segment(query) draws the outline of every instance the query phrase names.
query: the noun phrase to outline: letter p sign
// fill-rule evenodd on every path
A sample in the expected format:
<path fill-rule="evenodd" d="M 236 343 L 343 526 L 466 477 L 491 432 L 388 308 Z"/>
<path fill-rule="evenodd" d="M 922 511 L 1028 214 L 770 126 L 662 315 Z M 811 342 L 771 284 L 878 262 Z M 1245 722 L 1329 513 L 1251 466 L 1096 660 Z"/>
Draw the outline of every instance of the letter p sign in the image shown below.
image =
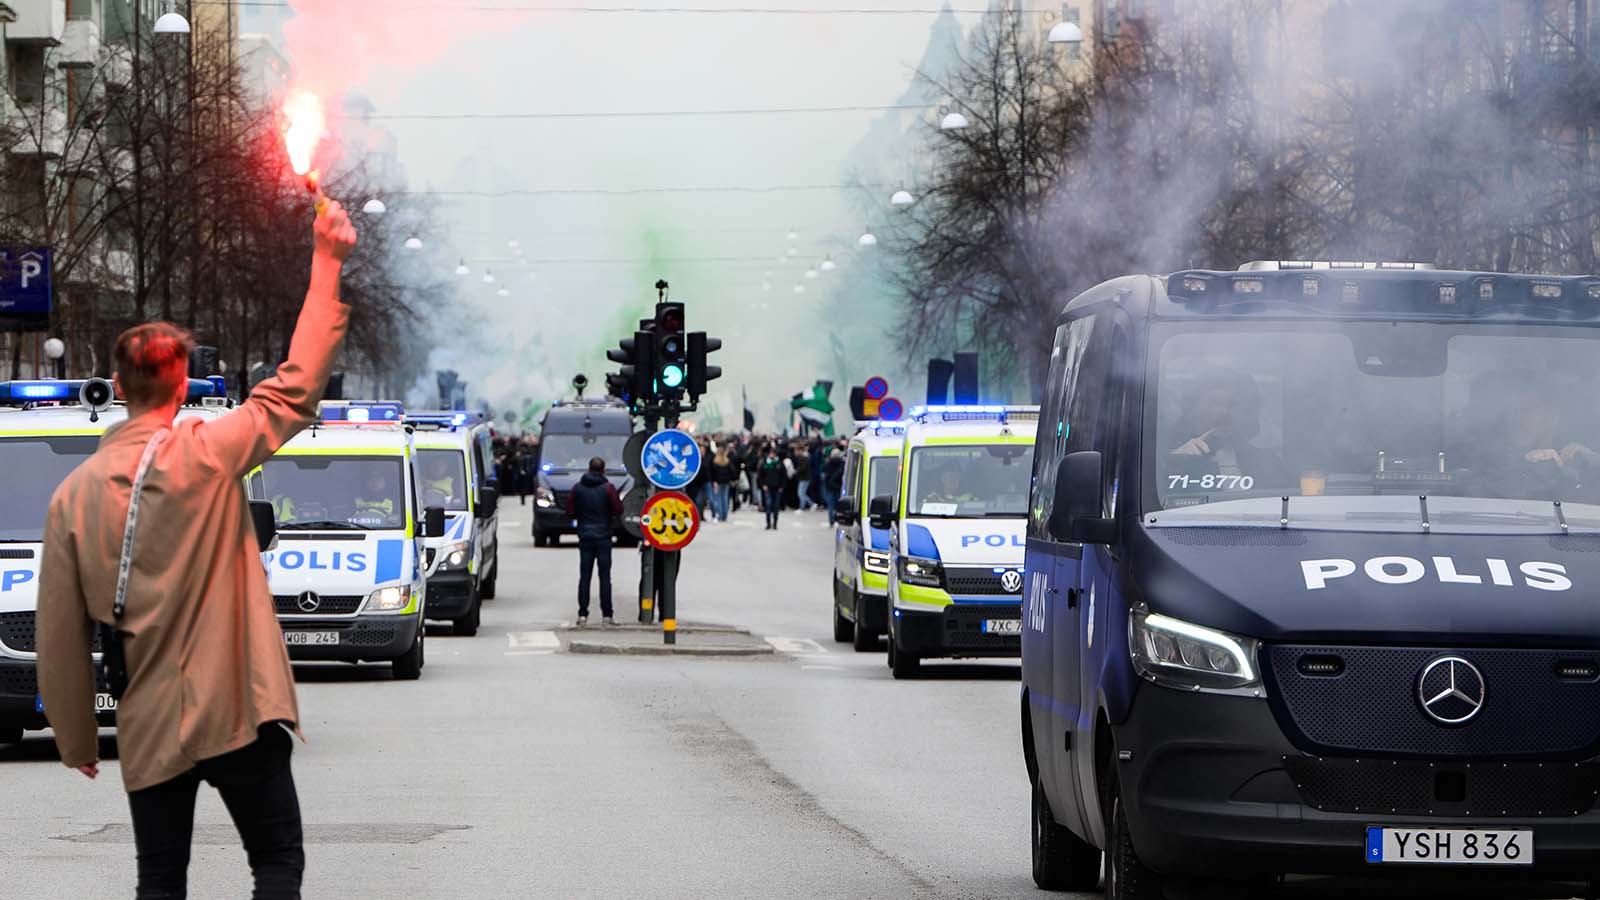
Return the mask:
<path fill-rule="evenodd" d="M 8 592 L 21 585 L 33 580 L 35 573 L 29 570 L 9 570 L 0 573 L 0 592 Z"/>
<path fill-rule="evenodd" d="M 1325 588 L 1329 580 L 1349 576 L 1357 570 L 1354 561 L 1342 559 L 1324 559 L 1322 560 L 1305 560 L 1301 562 L 1304 579 L 1307 590 L 1319 590 Z"/>
<path fill-rule="evenodd" d="M 24 291 L 30 288 L 32 280 L 43 274 L 43 262 L 38 257 L 30 254 L 22 258 L 19 263 L 20 279 L 20 286 Z"/>

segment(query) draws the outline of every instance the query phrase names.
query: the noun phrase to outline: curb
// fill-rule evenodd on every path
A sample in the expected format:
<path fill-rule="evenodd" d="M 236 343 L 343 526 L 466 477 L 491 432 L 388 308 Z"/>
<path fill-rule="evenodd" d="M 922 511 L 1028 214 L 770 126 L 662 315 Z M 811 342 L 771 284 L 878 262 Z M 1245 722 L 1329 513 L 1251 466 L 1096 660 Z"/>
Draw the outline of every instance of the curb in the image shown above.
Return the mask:
<path fill-rule="evenodd" d="M 569 621 L 550 629 L 563 634 L 584 634 L 612 632 L 629 633 L 661 633 L 660 624 L 644 625 L 636 623 L 623 623 L 613 626 L 592 623 L 582 629 Z M 680 624 L 677 630 L 678 634 L 721 634 L 743 636 L 752 636 L 750 631 L 734 626 L 707 624 L 696 624 L 686 625 Z"/>
<path fill-rule="evenodd" d="M 711 645 L 707 646 L 650 644 L 616 644 L 577 640 L 568 642 L 567 652 L 577 654 L 609 655 L 665 656 L 744 657 L 773 655 L 776 651 L 769 645 Z"/>

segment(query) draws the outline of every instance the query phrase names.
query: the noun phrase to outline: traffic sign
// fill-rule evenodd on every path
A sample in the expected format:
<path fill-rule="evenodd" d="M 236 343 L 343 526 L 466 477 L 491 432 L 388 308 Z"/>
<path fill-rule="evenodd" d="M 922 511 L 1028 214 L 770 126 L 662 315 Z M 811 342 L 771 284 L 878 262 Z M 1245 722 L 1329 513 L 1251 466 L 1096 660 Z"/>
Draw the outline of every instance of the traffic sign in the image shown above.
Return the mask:
<path fill-rule="evenodd" d="M 688 433 L 675 429 L 664 429 L 651 436 L 645 441 L 641 456 L 641 461 L 645 476 L 651 483 L 665 490 L 677 490 L 688 486 L 699 472 L 702 462 L 702 455 L 698 444 Z"/>
<path fill-rule="evenodd" d="M 688 546 L 697 534 L 700 523 L 699 512 L 694 502 L 686 495 L 677 491 L 665 491 L 655 495 L 645 504 L 640 520 L 644 539 L 654 548 L 668 552 L 681 550 Z"/>
<path fill-rule="evenodd" d="M 53 300 L 51 253 L 50 248 L 34 248 L 23 250 L 0 249 L 0 318 L 16 325 L 31 323 L 42 323 L 48 320 Z"/>
<path fill-rule="evenodd" d="M 864 388 L 866 399 L 880 401 L 887 397 L 889 388 L 887 380 L 880 376 L 874 376 L 865 382 Z"/>
<path fill-rule="evenodd" d="M 891 422 L 900 420 L 904 415 L 904 406 L 897 398 L 889 397 L 880 401 L 878 408 L 878 416 L 880 420 Z"/>

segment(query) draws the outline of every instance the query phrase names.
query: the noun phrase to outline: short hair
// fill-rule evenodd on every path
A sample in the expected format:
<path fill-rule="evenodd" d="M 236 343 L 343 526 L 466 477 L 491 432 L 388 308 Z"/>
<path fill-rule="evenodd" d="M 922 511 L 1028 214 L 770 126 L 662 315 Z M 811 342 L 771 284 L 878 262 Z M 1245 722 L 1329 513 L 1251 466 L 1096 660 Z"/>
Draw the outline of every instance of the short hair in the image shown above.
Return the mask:
<path fill-rule="evenodd" d="M 604 459 L 600 457 L 592 457 L 588 464 L 588 472 L 595 474 L 604 474 L 606 470 L 606 463 Z"/>
<path fill-rule="evenodd" d="M 189 357 L 194 345 L 192 334 L 166 321 L 140 325 L 125 331 L 119 337 L 114 350 L 115 370 L 124 399 L 137 406 L 154 406 L 173 397 L 179 385 L 186 380 Z"/>

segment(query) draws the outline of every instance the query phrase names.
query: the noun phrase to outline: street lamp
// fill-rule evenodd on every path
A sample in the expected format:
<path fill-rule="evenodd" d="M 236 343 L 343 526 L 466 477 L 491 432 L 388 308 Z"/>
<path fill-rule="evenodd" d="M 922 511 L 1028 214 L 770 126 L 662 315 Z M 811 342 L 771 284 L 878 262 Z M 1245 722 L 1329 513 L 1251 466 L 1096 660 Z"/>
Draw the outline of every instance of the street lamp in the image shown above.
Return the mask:
<path fill-rule="evenodd" d="M 971 126 L 968 119 L 961 113 L 952 111 L 945 115 L 940 124 L 941 131 L 955 131 L 964 130 Z"/>
<path fill-rule="evenodd" d="M 404 245 L 408 250 L 417 250 L 423 248 L 423 241 L 418 237 L 414 235 L 407 239 Z"/>
<path fill-rule="evenodd" d="M 818 273 L 816 269 L 808 269 L 805 273 L 805 278 L 809 280 L 814 280 L 818 277 Z"/>
<path fill-rule="evenodd" d="M 465 263 L 463 258 L 455 271 L 455 275 L 464 277 L 471 274 L 470 268 Z"/>
<path fill-rule="evenodd" d="M 153 27 L 153 32 L 157 34 L 189 34 L 192 30 L 186 18 L 177 12 L 175 8 L 169 5 L 169 12 L 158 18 Z"/>
<path fill-rule="evenodd" d="M 43 345 L 44 355 L 54 363 L 55 377 L 59 379 L 65 379 L 65 363 L 64 358 L 66 350 L 65 344 L 61 339 L 52 337 L 46 340 Z"/>
<path fill-rule="evenodd" d="M 1078 24 L 1067 21 L 1062 21 L 1053 26 L 1047 36 L 1047 42 L 1053 44 L 1080 44 L 1084 42 L 1084 33 Z"/>
<path fill-rule="evenodd" d="M 509 297 L 511 292 L 506 288 L 502 288 L 497 292 L 498 296 L 504 298 Z"/>
<path fill-rule="evenodd" d="M 482 280 L 484 284 L 493 284 L 496 280 L 491 271 L 486 270 Z"/>
<path fill-rule="evenodd" d="M 909 191 L 902 189 L 895 192 L 892 196 L 890 201 L 893 206 L 903 208 L 911 206 L 915 203 L 915 199 Z"/>
<path fill-rule="evenodd" d="M 878 243 L 877 237 L 871 232 L 870 228 L 865 228 L 863 233 L 858 240 L 858 245 L 863 248 L 875 247 Z"/>
<path fill-rule="evenodd" d="M 787 240 L 791 241 L 796 241 L 799 236 L 797 232 L 790 230 L 787 235 Z"/>
<path fill-rule="evenodd" d="M 387 207 L 379 198 L 371 198 L 363 205 L 362 212 L 371 216 L 381 216 L 387 212 Z"/>
<path fill-rule="evenodd" d="M 829 272 L 834 271 L 837 267 L 830 255 L 821 263 L 820 268 L 822 272 Z"/>

